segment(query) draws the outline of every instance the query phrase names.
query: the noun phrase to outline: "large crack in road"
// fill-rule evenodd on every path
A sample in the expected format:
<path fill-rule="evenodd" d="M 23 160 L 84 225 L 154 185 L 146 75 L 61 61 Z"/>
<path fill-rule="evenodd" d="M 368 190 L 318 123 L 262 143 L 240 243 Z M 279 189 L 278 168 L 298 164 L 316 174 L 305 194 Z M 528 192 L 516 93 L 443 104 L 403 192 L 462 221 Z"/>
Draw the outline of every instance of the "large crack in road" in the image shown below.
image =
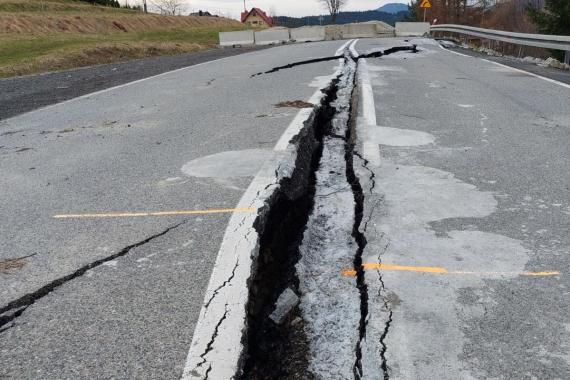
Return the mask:
<path fill-rule="evenodd" d="M 361 343 L 365 340 L 368 314 L 368 292 L 362 262 L 362 254 L 366 244 L 365 231 L 367 221 L 363 221 L 364 199 L 365 195 L 354 168 L 356 158 L 365 168 L 367 163 L 355 151 L 356 134 L 354 113 L 356 101 L 356 75 L 359 59 L 382 56 L 401 51 L 417 52 L 416 46 L 403 46 L 352 57 L 348 47 L 342 55 L 295 63 L 267 71 L 271 73 L 307 64 L 338 59 L 342 62 L 338 73 L 324 93 L 321 103 L 316 107 L 300 132 L 291 142 L 296 148 L 295 165 L 291 175 L 280 180 L 278 186 L 259 213 L 254 226 L 259 236 L 259 253 L 253 260 L 252 276 L 248 281 L 247 328 L 243 335 L 244 349 L 236 378 L 249 379 L 270 379 L 363 378 Z M 0 308 L 0 333 L 12 327 L 14 322 L 26 309 L 58 288 L 111 260 L 118 258 L 180 226 L 183 222 L 120 250 L 115 254 L 92 262 Z M 288 290 L 301 300 L 278 322 L 268 317 L 274 312 L 277 301 Z M 219 320 L 198 366 L 204 366 L 206 379 L 212 368 L 206 357 L 214 346 L 220 327 L 226 318 L 230 305 L 226 303 L 224 313 Z M 384 341 L 389 327 L 389 320 L 379 345 L 384 378 L 388 378 Z M 240 263 L 237 260 L 229 278 L 218 287 L 206 303 L 206 309 L 221 290 L 231 282 Z M 342 277 L 340 271 L 352 267 L 355 277 Z"/>
<path fill-rule="evenodd" d="M 286 379 L 363 378 L 362 354 L 361 343 L 365 340 L 368 315 L 368 293 L 362 261 L 362 254 L 366 245 L 363 222 L 364 200 L 365 195 L 354 168 L 356 133 L 354 111 L 357 107 L 356 74 L 359 59 L 382 56 L 401 51 L 418 52 L 415 45 L 376 51 L 356 57 L 352 56 L 348 47 L 342 56 L 327 57 L 294 63 L 267 71 L 266 74 L 303 65 L 337 59 L 342 60 L 340 73 L 324 92 L 325 96 L 301 132 L 293 142 L 297 148 L 296 166 L 292 176 L 282 180 L 279 187 L 261 212 L 256 224 L 260 239 L 259 255 L 256 259 L 249 284 L 248 317 L 241 371 L 237 376 L 242 379 Z M 280 299 L 289 289 L 301 299 L 282 322 L 276 323 L 270 317 Z M 379 344 L 383 377 L 388 378 L 384 340 L 387 328 Z M 352 268 L 356 277 L 342 277 L 339 272 L 344 268 Z"/>
<path fill-rule="evenodd" d="M 182 221 L 159 232 L 136 243 L 130 245 L 109 256 L 91 262 L 79 268 L 73 272 L 62 277 L 56 279 L 45 285 L 33 292 L 25 295 L 11 302 L 4 306 L 0 307 L 0 333 L 14 326 L 13 322 L 24 313 L 28 307 L 32 305 L 37 301 L 47 296 L 55 290 L 73 280 L 84 275 L 90 270 L 98 267 L 108 262 L 124 256 L 133 250 L 167 234 L 172 230 L 177 228 L 187 222 Z"/>

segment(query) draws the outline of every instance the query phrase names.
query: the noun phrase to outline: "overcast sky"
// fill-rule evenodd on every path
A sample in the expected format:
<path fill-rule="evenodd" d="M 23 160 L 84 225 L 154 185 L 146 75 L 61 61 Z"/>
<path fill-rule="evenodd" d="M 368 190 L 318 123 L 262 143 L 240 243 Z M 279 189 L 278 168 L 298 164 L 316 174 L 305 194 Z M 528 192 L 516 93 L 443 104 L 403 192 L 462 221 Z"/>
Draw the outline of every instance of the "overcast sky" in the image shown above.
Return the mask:
<path fill-rule="evenodd" d="M 248 9 L 255 6 L 260 8 L 269 13 L 271 9 L 278 15 L 301 17 L 301 16 L 316 15 L 321 14 L 326 12 L 318 0 L 246 0 L 246 5 Z M 243 11 L 243 0 L 180 0 L 186 4 L 185 14 L 191 11 L 206 10 L 235 18 L 239 18 L 240 11 Z M 408 0 L 348 0 L 348 3 L 344 10 L 368 10 L 375 9 L 387 3 L 408 3 Z M 129 4 L 135 4 L 141 2 L 140 0 L 129 0 Z"/>

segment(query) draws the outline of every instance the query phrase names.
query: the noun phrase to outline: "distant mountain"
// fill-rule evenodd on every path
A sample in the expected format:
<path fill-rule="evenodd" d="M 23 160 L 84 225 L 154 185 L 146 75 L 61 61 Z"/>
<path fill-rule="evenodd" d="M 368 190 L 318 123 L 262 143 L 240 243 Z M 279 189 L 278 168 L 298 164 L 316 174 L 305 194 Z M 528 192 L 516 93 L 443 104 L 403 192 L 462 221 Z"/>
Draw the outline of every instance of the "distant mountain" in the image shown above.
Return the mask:
<path fill-rule="evenodd" d="M 358 22 L 377 21 L 383 21 L 393 26 L 397 21 L 405 21 L 410 14 L 406 5 L 404 11 L 393 13 L 375 11 L 351 12 L 340 12 L 337 16 L 337 23 L 342 24 Z M 274 21 L 276 25 L 289 27 L 293 28 L 308 25 L 326 25 L 331 23 L 331 18 L 327 15 L 320 16 L 311 16 L 300 18 L 281 16 L 274 17 Z"/>
<path fill-rule="evenodd" d="M 407 4 L 397 3 L 389 3 L 377 9 L 376 11 L 388 13 L 392 14 L 396 14 L 400 12 L 408 12 L 408 6 Z"/>

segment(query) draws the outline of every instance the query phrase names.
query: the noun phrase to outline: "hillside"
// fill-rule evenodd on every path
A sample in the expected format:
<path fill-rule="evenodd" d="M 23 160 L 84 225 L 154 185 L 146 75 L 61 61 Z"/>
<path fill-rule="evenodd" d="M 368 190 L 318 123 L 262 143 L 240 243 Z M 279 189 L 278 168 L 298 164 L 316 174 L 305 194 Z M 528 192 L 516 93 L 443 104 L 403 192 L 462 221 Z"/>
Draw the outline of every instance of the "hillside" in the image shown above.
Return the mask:
<path fill-rule="evenodd" d="M 219 31 L 244 29 L 239 22 L 225 18 L 188 16 L 166 16 L 142 13 L 129 10 L 97 6 L 70 0 L 0 0 L 0 77 L 19 75 L 97 64 L 115 62 L 135 58 L 196 51 L 213 47 L 217 45 Z"/>
<path fill-rule="evenodd" d="M 378 12 L 383 12 L 392 14 L 396 14 L 400 12 L 409 12 L 408 6 L 407 4 L 399 3 L 389 3 L 377 9 Z"/>

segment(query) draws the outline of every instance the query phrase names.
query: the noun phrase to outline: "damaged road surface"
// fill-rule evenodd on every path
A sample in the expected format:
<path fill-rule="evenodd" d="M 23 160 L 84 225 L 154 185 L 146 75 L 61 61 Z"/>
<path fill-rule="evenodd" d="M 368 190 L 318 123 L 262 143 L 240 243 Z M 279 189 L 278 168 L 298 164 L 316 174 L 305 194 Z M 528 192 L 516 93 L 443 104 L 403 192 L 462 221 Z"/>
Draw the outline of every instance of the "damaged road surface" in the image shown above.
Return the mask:
<path fill-rule="evenodd" d="M 0 206 L 4 214 L 0 222 L 0 378 L 35 379 L 87 378 L 190 379 L 415 379 L 570 378 L 569 326 L 570 214 L 568 170 L 568 88 L 488 62 L 448 52 L 430 39 L 403 40 L 387 38 L 285 45 L 180 70 L 0 121 Z"/>
<path fill-rule="evenodd" d="M 0 220 L 0 378 L 21 379 L 104 378 L 170 379 L 182 377 L 193 338 L 201 335 L 195 330 L 203 308 L 216 313 L 215 321 L 207 331 L 202 356 L 214 337 L 223 337 L 227 328 L 235 328 L 233 311 L 239 309 L 240 295 L 219 304 L 228 290 L 239 290 L 247 299 L 247 284 L 233 285 L 249 277 L 250 271 L 247 228 L 252 229 L 261 204 L 244 201 L 249 185 L 254 189 L 251 200 L 275 189 L 275 169 L 285 176 L 295 163 L 287 165 L 282 158 L 294 153 L 287 148 L 313 109 L 279 108 L 276 104 L 301 100 L 314 104 L 320 103 L 320 89 L 326 87 L 338 62 L 323 62 L 296 69 L 294 82 L 286 71 L 268 77 L 250 78 L 251 74 L 290 62 L 303 60 L 312 54 L 323 56 L 334 54 L 344 41 L 262 50 L 172 72 L 0 121 L 0 207 L 3 216 Z M 226 244 L 229 254 L 216 262 L 226 233 L 240 239 Z M 223 269 L 218 282 L 212 276 L 214 268 Z M 206 358 L 219 348 L 212 342 Z M 241 352 L 239 341 L 230 347 Z"/>
<path fill-rule="evenodd" d="M 366 337 L 368 295 L 361 255 L 367 242 L 361 230 L 364 195 L 354 169 L 355 121 L 352 116 L 356 106 L 355 83 L 358 58 L 352 56 L 347 46 L 339 57 L 339 69 L 321 96 L 321 100 L 292 142 L 294 164 L 288 175 L 276 172 L 276 188 L 268 197 L 255 224 L 260 246 L 252 247 L 252 273 L 247 285 L 249 290 L 245 320 L 239 322 L 246 334 L 242 337 L 234 333 L 233 342 L 239 338 L 244 350 L 232 358 L 237 362 L 223 373 L 224 365 L 231 364 L 232 356 L 222 353 L 228 345 L 228 335 L 220 336 L 220 325 L 227 322 L 227 302 L 218 294 L 219 286 L 214 291 L 223 306 L 223 318 L 201 323 L 215 333 L 210 340 L 193 344 L 186 373 L 188 378 L 236 376 L 243 379 L 310 378 L 363 378 L 362 342 Z M 416 46 L 409 45 L 372 53 L 377 57 L 397 52 L 417 53 Z M 348 269 L 354 276 L 342 276 L 341 271 Z M 201 317 L 206 321 L 210 312 L 208 307 Z M 214 345 L 219 345 L 219 355 L 215 351 Z M 313 64 L 314 60 L 301 64 Z"/>

